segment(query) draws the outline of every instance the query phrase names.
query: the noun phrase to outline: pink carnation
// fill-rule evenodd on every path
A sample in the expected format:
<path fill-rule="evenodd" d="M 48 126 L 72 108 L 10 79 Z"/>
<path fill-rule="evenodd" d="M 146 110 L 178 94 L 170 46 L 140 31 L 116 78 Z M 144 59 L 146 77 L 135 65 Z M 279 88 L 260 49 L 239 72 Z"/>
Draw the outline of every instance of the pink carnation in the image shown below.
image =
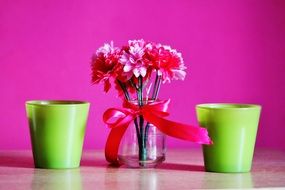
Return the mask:
<path fill-rule="evenodd" d="M 120 81 L 125 84 L 128 89 L 133 92 L 132 86 L 128 86 L 131 81 L 133 86 L 138 84 L 138 79 L 139 75 L 143 78 L 143 82 L 147 82 L 150 78 L 152 72 L 154 69 L 161 78 L 163 82 L 169 82 L 172 80 L 184 80 L 186 74 L 185 70 L 186 70 L 181 53 L 173 49 L 169 46 L 147 42 L 141 39 L 142 40 L 129 40 L 128 45 L 121 48 L 114 47 L 113 42 L 105 44 L 97 50 L 95 54 L 92 58 L 92 81 L 95 85 L 100 82 L 104 82 L 104 91 L 108 92 L 111 87 L 110 79 L 115 79 L 115 88 L 117 86 L 116 82 Z"/>
<path fill-rule="evenodd" d="M 149 56 L 153 63 L 153 67 L 158 71 L 158 74 L 162 76 L 163 82 L 169 81 L 167 82 L 169 82 L 174 79 L 177 80 L 184 80 L 184 79 L 186 75 L 185 69 L 186 69 L 181 53 L 177 52 L 176 50 L 171 48 L 170 46 L 166 46 L 159 44 L 158 44 L 154 46 L 149 46 L 148 51 Z"/>
<path fill-rule="evenodd" d="M 147 62 L 148 62 L 144 57 L 145 53 L 145 49 L 146 43 L 145 41 L 141 39 L 142 40 L 129 40 L 128 43 L 128 47 L 124 50 L 123 50 L 121 58 L 120 57 L 119 61 L 123 66 L 123 70 L 128 79 L 130 79 L 134 74 L 136 78 L 137 77 L 141 76 L 144 77 L 147 75 Z"/>
<path fill-rule="evenodd" d="M 104 92 L 108 92 L 111 86 L 110 82 L 110 78 L 113 77 L 117 77 L 119 73 L 118 72 L 121 68 L 120 69 L 121 66 L 122 65 L 118 64 L 119 54 L 119 48 L 117 48 L 113 46 L 113 42 L 109 43 L 111 44 L 105 44 L 97 50 L 95 55 L 92 58 L 91 69 L 92 67 L 92 81 L 95 85 L 96 84 L 100 82 L 104 82 Z"/>

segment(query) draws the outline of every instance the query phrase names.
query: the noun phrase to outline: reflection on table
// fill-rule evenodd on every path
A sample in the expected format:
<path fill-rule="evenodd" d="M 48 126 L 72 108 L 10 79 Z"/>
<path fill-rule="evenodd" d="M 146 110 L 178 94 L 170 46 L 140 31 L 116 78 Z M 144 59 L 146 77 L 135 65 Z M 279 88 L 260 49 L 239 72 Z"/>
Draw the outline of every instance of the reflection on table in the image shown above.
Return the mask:
<path fill-rule="evenodd" d="M 188 150 L 183 150 L 168 150 L 167 158 L 165 163 L 154 169 L 132 169 L 123 167 L 117 168 L 111 167 L 104 159 L 103 151 L 88 151 L 84 152 L 80 168 L 72 169 L 37 169 L 33 167 L 32 151 L 0 151 L 0 189 L 11 189 L 15 190 L 22 189 L 28 189 L 63 190 L 68 189 L 72 190 L 105 189 L 114 189 L 151 190 L 164 189 L 162 190 L 173 189 L 197 189 L 201 188 L 205 189 L 220 188 L 247 188 L 266 187 L 285 188 L 285 152 L 266 150 L 257 150 L 254 159 L 252 172 L 248 173 L 235 173 L 233 174 L 204 172 L 202 153 L 200 149 Z"/>

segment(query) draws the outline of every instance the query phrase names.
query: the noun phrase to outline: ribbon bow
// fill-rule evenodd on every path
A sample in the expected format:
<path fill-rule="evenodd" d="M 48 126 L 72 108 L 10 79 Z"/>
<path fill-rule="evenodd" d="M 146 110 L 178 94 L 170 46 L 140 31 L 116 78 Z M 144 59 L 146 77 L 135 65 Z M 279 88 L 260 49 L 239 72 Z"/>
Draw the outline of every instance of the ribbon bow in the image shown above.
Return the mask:
<path fill-rule="evenodd" d="M 177 138 L 194 142 L 201 144 L 211 144 L 212 142 L 208 135 L 207 129 L 199 127 L 180 123 L 168 120 L 164 118 L 170 114 L 167 111 L 170 100 L 166 100 L 164 101 L 158 101 L 149 103 L 141 107 L 130 102 L 126 101 L 122 104 L 124 108 L 111 108 L 105 111 L 103 115 L 103 121 L 111 130 L 106 143 L 105 150 L 105 156 L 107 161 L 113 164 L 119 164 L 118 159 L 118 151 L 121 140 L 125 132 L 129 125 L 137 116 L 142 115 L 146 121 L 154 125 L 162 132 L 167 135 Z"/>

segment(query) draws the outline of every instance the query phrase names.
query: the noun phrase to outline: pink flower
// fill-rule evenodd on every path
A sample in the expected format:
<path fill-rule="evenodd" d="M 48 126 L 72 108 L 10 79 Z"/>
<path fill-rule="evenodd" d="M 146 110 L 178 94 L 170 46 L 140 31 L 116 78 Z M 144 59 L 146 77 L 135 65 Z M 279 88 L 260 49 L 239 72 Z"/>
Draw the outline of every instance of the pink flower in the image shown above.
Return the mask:
<path fill-rule="evenodd" d="M 184 79 L 186 75 L 185 69 L 186 69 L 181 53 L 177 52 L 174 48 L 173 50 L 170 46 L 160 45 L 162 44 L 158 44 L 154 46 L 149 46 L 148 51 L 148 55 L 150 60 L 152 60 L 154 69 L 158 70 L 158 74 L 162 76 L 163 83 L 164 82 L 169 82 L 174 79 L 177 80 L 184 80 Z"/>
<path fill-rule="evenodd" d="M 103 82 L 105 92 L 108 92 L 111 87 L 110 79 L 118 80 L 127 85 L 129 89 L 133 91 L 132 87 L 128 86 L 131 81 L 133 86 L 138 86 L 138 78 L 139 76 L 143 77 L 143 83 L 148 82 L 154 69 L 161 77 L 163 82 L 169 82 L 172 80 L 184 80 L 185 76 L 186 76 L 185 67 L 181 53 L 173 49 L 169 46 L 147 42 L 141 39 L 142 40 L 129 40 L 128 45 L 121 48 L 114 47 L 113 42 L 105 44 L 97 50 L 92 59 L 92 82 L 95 83 Z"/>
<path fill-rule="evenodd" d="M 131 75 L 135 75 L 135 77 L 139 77 L 140 76 L 145 77 L 147 73 L 147 60 L 144 59 L 145 51 L 146 47 L 146 43 L 145 41 L 141 39 L 142 40 L 129 40 L 128 43 L 128 47 L 124 50 L 123 50 L 121 58 L 120 57 L 119 61 L 123 66 L 123 70 L 128 79 L 129 79 L 133 76 Z"/>
<path fill-rule="evenodd" d="M 120 49 L 113 46 L 113 42 L 109 43 L 111 44 L 105 44 L 97 50 L 95 55 L 92 58 L 91 69 L 92 67 L 92 81 L 95 85 L 96 84 L 100 82 L 104 82 L 104 92 L 108 92 L 111 87 L 110 80 L 111 77 L 115 78 L 116 77 L 117 77 L 121 68 L 121 64 L 118 64 L 119 54 Z"/>

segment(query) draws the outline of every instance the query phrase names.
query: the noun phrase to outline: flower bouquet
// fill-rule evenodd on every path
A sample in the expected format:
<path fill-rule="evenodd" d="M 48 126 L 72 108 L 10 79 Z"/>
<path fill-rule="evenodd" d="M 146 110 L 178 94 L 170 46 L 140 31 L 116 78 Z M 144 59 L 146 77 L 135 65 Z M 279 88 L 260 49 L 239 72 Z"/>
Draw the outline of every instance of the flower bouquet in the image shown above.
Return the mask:
<path fill-rule="evenodd" d="M 109 108 L 103 115 L 103 120 L 111 130 L 106 143 L 105 154 L 107 161 L 113 164 L 126 164 L 132 167 L 152 167 L 163 161 L 165 157 L 164 135 L 167 135 L 186 140 L 202 144 L 210 144 L 211 142 L 206 129 L 176 122 L 165 119 L 169 114 L 167 111 L 170 100 L 159 100 L 158 96 L 161 84 L 175 80 L 184 80 L 186 74 L 186 70 L 181 53 L 180 53 L 168 46 L 142 40 L 130 40 L 127 45 L 120 48 L 114 46 L 112 42 L 103 46 L 98 49 L 92 58 L 92 82 L 96 84 L 101 82 L 104 83 L 104 91 L 108 92 L 113 82 L 119 96 L 123 97 L 123 108 Z M 128 126 L 133 123 L 133 127 Z"/>

